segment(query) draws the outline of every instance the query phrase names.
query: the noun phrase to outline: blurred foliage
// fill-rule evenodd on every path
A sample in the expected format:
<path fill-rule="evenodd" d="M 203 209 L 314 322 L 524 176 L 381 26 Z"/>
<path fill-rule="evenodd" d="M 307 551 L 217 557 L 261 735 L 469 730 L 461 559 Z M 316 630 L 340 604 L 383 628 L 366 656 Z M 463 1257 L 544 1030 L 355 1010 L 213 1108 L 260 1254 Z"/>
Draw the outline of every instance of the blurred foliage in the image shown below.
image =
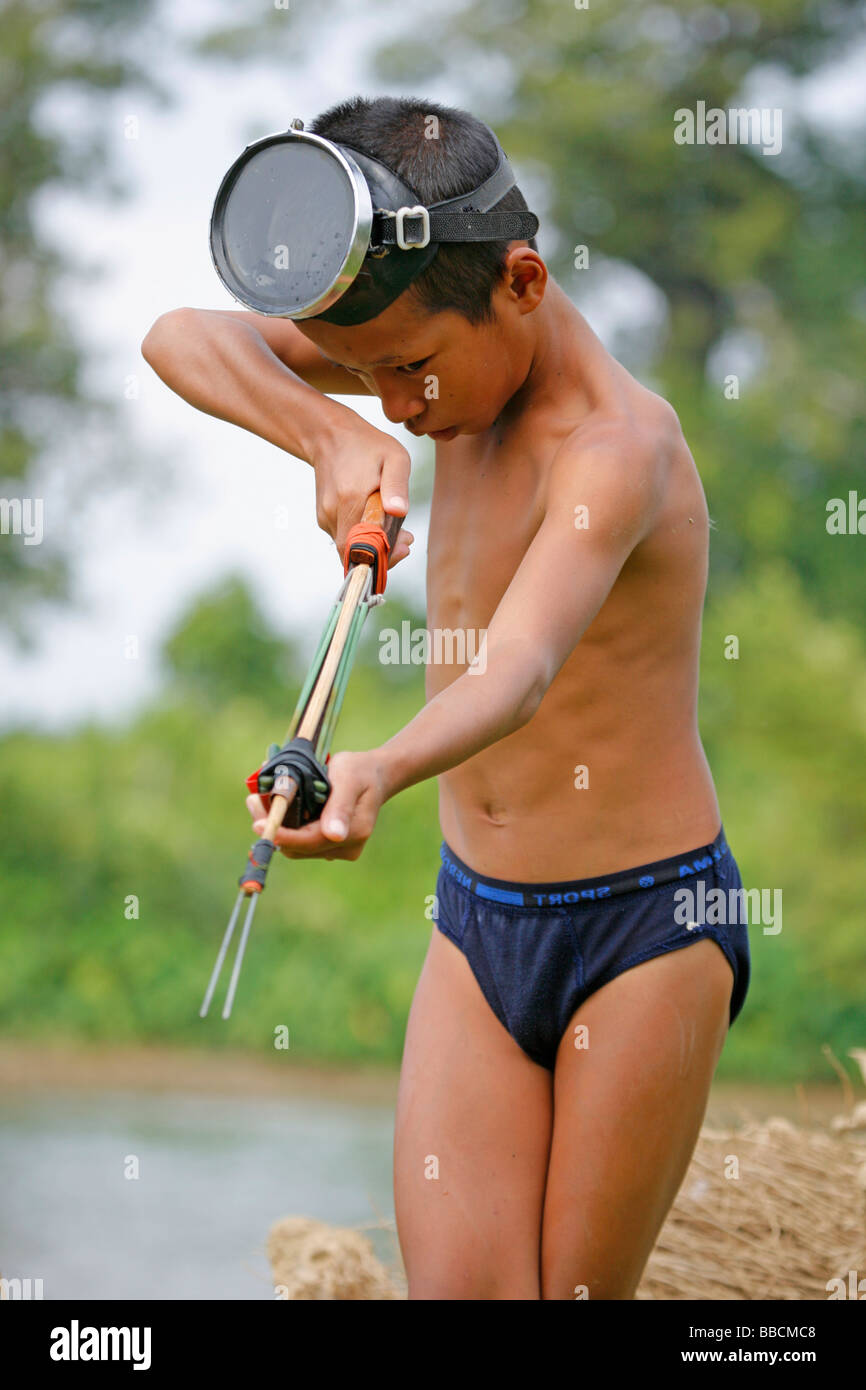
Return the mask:
<path fill-rule="evenodd" d="M 508 154 L 541 190 L 543 244 L 553 242 L 550 269 L 579 305 L 615 261 L 633 266 L 663 292 L 668 310 L 665 336 L 650 365 L 653 385 L 677 408 L 705 482 L 719 530 L 713 547 L 714 584 L 734 583 L 770 553 L 786 557 L 826 612 L 841 605 L 860 623 L 866 622 L 866 568 L 825 532 L 826 501 L 864 483 L 866 397 L 859 379 L 866 349 L 866 145 L 861 128 L 830 137 L 807 123 L 796 81 L 863 45 L 863 0 L 773 0 L 715 8 L 697 0 L 638 6 L 621 1 L 579 9 L 560 0 L 472 0 L 458 13 L 426 12 L 423 34 L 397 37 L 378 54 L 381 83 L 416 88 L 445 74 L 476 115 L 493 123 Z M 674 113 L 701 100 L 709 107 L 783 106 L 783 149 L 775 156 L 746 145 L 674 144 Z M 740 375 L 740 399 L 725 399 L 724 376 Z M 590 269 L 574 270 L 574 246 L 589 247 Z"/>
<path fill-rule="evenodd" d="M 700 728 L 718 790 L 726 832 L 747 886 L 782 891 L 782 931 L 773 935 L 751 926 L 752 980 L 744 1011 L 730 1032 L 724 1054 L 725 1070 L 755 1078 L 830 1078 L 819 1047 L 828 1041 L 840 1057 L 866 1040 L 866 946 L 863 929 L 865 806 L 858 769 L 866 764 L 866 645 L 862 632 L 846 618 L 829 619 L 820 614 L 793 569 L 776 559 L 708 604 L 704 625 Z M 740 639 L 737 659 L 724 657 L 730 636 Z"/>
<path fill-rule="evenodd" d="M 314 6 L 300 6 L 290 0 L 272 0 L 271 5 L 246 4 L 247 17 L 224 23 L 215 14 L 215 23 L 192 42 L 191 49 L 201 57 L 231 65 L 241 61 L 254 61 L 264 58 L 272 58 L 282 51 L 293 68 L 304 61 L 308 44 L 321 34 L 319 9 Z M 329 0 L 328 17 L 330 24 L 338 22 L 341 5 L 333 0 Z M 295 112 L 279 112 L 279 121 L 285 116 L 285 125 Z M 233 4 L 234 12 L 243 7 Z"/>
<path fill-rule="evenodd" d="M 174 689 L 179 696 L 189 698 L 209 713 L 223 706 L 235 697 L 246 695 L 276 700 L 290 682 L 298 683 L 303 677 L 299 655 L 293 644 L 289 648 L 269 631 L 243 580 L 238 577 L 228 577 L 211 593 L 202 597 L 184 618 L 164 646 L 164 662 Z"/>
<path fill-rule="evenodd" d="M 132 38 L 153 10 L 153 0 L 4 0 L 0 7 L 0 452 L 0 497 L 31 496 L 36 466 L 49 441 L 86 429 L 89 420 L 106 409 L 87 397 L 81 384 L 82 353 L 69 322 L 56 310 L 56 292 L 63 277 L 75 264 L 73 253 L 56 234 L 47 238 L 38 221 L 38 201 L 47 189 L 105 183 L 106 153 L 110 139 L 100 99 L 137 83 L 154 86 L 132 54 Z M 69 558 L 52 527 L 41 546 L 0 543 L 0 587 L 15 600 L 0 605 L 0 626 L 27 640 L 26 609 L 35 601 L 65 597 L 69 580 Z M 77 119 L 72 130 L 43 120 L 45 102 L 55 96 L 86 95 L 89 120 Z"/>

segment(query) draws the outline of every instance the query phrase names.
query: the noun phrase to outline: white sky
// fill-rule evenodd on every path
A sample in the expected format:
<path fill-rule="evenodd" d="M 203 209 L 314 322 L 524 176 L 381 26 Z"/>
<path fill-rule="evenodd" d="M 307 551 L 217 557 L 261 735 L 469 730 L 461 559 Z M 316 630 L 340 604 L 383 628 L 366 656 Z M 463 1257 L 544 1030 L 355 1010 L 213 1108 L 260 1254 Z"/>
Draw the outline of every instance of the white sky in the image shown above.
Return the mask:
<path fill-rule="evenodd" d="M 177 104 L 167 111 L 127 95 L 107 106 L 116 163 L 134 185 L 134 197 L 118 206 L 67 195 L 47 198 L 41 211 L 47 231 L 99 264 L 105 273 L 94 283 L 71 282 L 63 297 L 92 356 L 89 378 L 96 390 L 120 402 L 144 468 L 149 455 L 161 459 L 168 473 L 145 498 L 126 489 L 92 502 L 83 517 L 60 487 L 46 493 L 46 529 L 77 527 L 81 554 L 77 579 L 78 609 L 40 621 L 38 651 L 32 658 L 1 648 L 0 721 L 60 727 L 87 717 L 121 719 L 155 692 L 155 655 L 168 628 L 193 597 L 231 569 L 244 572 L 276 627 L 318 633 L 341 577 L 332 542 L 315 526 L 313 472 L 264 442 L 193 410 L 160 382 L 141 359 L 138 345 L 157 314 L 180 304 L 232 307 L 210 263 L 206 233 L 213 197 L 223 173 L 249 139 L 314 113 L 351 92 L 380 90 L 365 79 L 364 56 L 389 32 L 391 5 L 366 5 L 351 19 L 327 27 L 327 56 L 276 65 L 182 63 L 164 41 L 152 55 L 160 80 L 176 94 Z M 866 112 L 861 50 L 830 77 L 803 85 L 808 116 L 842 127 Z M 581 305 L 605 340 L 628 321 L 651 319 L 659 307 L 651 290 L 632 274 Z M 390 584 L 423 607 L 426 525 L 416 512 L 407 522 L 417 537 L 412 556 L 395 571 Z M 403 429 L 389 425 L 374 401 L 352 396 L 345 402 L 397 437 L 417 457 L 418 446 Z M 208 0 L 184 0 L 183 26 L 212 25 L 218 12 Z M 432 100 L 468 105 L 465 94 L 433 81 L 423 87 Z M 274 518 L 282 504 L 297 518 L 289 532 L 276 529 Z M 84 440 L 62 441 L 57 456 L 75 458 Z M 50 118 L 74 120 L 76 107 L 57 102 Z M 131 114 L 139 119 L 139 139 L 124 139 L 124 122 Z M 130 635 L 139 639 L 139 659 L 126 659 L 123 645 Z M 129 377 L 137 378 L 138 399 L 124 399 Z M 250 15 L 250 5 L 229 7 L 237 18 Z"/>

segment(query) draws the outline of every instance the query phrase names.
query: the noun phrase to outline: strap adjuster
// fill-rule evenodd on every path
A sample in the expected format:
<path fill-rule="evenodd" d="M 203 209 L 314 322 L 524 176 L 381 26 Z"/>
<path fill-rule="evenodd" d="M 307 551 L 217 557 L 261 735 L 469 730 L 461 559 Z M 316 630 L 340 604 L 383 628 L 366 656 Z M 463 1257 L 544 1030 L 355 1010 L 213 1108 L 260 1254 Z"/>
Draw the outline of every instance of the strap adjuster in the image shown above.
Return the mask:
<path fill-rule="evenodd" d="M 412 207 L 403 206 L 395 212 L 395 231 L 397 244 L 400 249 L 422 249 L 430 243 L 430 222 L 429 213 L 426 207 L 417 205 Z M 420 218 L 422 222 L 422 240 L 406 240 L 404 228 L 406 216 Z"/>

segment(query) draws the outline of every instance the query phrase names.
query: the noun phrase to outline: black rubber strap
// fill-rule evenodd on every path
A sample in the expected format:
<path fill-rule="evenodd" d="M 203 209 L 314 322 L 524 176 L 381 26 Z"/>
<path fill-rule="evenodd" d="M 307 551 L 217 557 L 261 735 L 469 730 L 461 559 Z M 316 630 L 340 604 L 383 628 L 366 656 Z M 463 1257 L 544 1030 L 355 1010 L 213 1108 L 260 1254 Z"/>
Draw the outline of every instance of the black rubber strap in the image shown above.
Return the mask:
<path fill-rule="evenodd" d="M 282 825 L 296 829 L 319 818 L 330 791 L 330 784 L 326 767 L 316 758 L 314 746 L 310 740 L 298 737 L 287 742 L 280 751 L 263 764 L 258 773 L 258 789 L 260 793 L 272 794 L 277 775 L 287 775 L 297 784 L 298 790 L 287 810 Z"/>
<path fill-rule="evenodd" d="M 429 211 L 430 244 L 532 239 L 538 230 L 539 222 L 536 214 L 526 211 L 500 211 L 480 212 L 464 211 Z M 374 216 L 373 243 L 383 246 L 397 246 L 396 218 L 377 212 Z M 423 223 L 420 215 L 407 215 L 404 219 L 404 239 L 408 243 L 423 236 Z"/>

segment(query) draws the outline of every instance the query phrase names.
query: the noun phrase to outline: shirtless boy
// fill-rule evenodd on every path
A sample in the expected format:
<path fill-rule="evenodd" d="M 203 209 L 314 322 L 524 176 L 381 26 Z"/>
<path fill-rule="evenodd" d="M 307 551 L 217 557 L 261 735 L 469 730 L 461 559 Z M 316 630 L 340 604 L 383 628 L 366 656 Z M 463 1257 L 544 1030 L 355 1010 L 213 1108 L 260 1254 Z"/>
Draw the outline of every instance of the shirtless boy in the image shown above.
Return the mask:
<path fill-rule="evenodd" d="M 429 267 L 373 317 L 354 323 L 183 308 L 157 319 L 142 350 L 162 379 L 197 408 L 256 433 L 315 468 L 318 521 L 339 547 L 378 487 L 391 514 L 407 513 L 410 459 L 402 445 L 329 396 L 376 394 L 389 421 L 437 441 L 427 572 L 428 628 L 486 632 L 483 669 L 429 664 L 423 711 L 379 748 L 331 756 L 332 792 L 319 822 L 278 836 L 288 857 L 358 858 L 385 802 L 410 785 L 437 776 L 443 839 L 435 926 L 408 1020 L 396 1121 L 394 1202 L 411 1299 L 630 1299 L 692 1156 L 726 1031 L 742 1006 L 750 972 L 746 927 L 683 923 L 673 897 L 680 886 L 740 887 L 697 725 L 698 660 L 708 552 L 708 514 L 702 486 L 673 409 L 615 362 L 547 270 L 532 238 L 441 247 Z M 320 117 L 311 130 L 388 164 L 429 205 L 479 186 L 496 163 L 495 140 L 468 114 L 413 100 L 357 98 Z M 403 530 L 390 563 L 408 555 L 413 535 Z M 527 208 L 516 188 L 499 206 Z M 260 832 L 263 806 L 251 797 L 249 808 Z M 425 138 L 431 114 L 438 119 L 438 139 Z"/>

